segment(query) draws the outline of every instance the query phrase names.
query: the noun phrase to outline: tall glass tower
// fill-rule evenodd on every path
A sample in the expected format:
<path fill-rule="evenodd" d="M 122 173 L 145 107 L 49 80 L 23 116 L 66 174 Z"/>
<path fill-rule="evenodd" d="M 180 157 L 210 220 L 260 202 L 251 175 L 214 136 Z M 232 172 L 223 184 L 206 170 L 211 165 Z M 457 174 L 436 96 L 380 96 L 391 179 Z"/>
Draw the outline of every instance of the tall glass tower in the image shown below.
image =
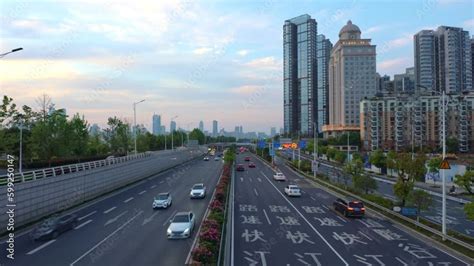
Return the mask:
<path fill-rule="evenodd" d="M 294 135 L 313 135 L 313 122 L 317 122 L 317 82 L 316 69 L 317 65 L 316 56 L 317 28 L 317 22 L 306 14 L 285 21 L 283 28 L 284 69 L 284 132 Z"/>

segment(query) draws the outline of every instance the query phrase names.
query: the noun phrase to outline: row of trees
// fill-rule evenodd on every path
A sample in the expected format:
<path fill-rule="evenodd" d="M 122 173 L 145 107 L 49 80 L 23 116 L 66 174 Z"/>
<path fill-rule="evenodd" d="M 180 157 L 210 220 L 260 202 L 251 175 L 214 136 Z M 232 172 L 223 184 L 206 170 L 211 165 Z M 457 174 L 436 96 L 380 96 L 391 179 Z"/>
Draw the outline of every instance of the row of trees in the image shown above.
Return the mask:
<path fill-rule="evenodd" d="M 134 149 L 133 141 L 132 126 L 126 121 L 117 117 L 109 117 L 107 121 L 107 127 L 97 132 L 90 132 L 90 124 L 78 113 L 69 118 L 64 109 L 56 109 L 50 97 L 44 95 L 36 100 L 38 107 L 36 111 L 26 105 L 19 108 L 10 97 L 4 95 L 0 107 L 0 155 L 5 154 L 19 155 L 20 143 L 20 128 L 22 132 L 23 162 L 28 166 L 35 167 L 41 167 L 45 163 L 79 161 L 91 160 L 107 156 L 111 154 L 118 155 L 126 154 Z M 166 148 L 171 149 L 173 139 L 175 147 L 180 146 L 189 139 L 196 140 L 201 144 L 217 141 L 222 142 L 234 141 L 236 140 L 223 137 L 215 138 L 207 137 L 197 128 L 189 132 L 189 137 L 185 132 L 179 131 L 172 132 L 174 137 L 161 135 L 157 136 L 137 128 L 137 151 L 142 152 L 150 150 L 161 150 Z"/>

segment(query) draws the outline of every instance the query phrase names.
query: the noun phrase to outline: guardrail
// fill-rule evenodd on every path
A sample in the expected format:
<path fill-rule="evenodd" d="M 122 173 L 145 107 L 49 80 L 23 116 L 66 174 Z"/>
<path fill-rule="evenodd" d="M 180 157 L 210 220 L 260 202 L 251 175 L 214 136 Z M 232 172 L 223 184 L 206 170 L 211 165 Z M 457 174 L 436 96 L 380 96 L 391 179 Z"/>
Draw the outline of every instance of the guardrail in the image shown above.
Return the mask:
<path fill-rule="evenodd" d="M 31 181 L 43 178 L 52 177 L 72 173 L 79 172 L 106 166 L 121 163 L 140 158 L 150 157 L 152 153 L 146 152 L 133 155 L 129 155 L 120 157 L 101 160 L 82 163 L 66 165 L 49 168 L 40 169 L 36 170 L 19 173 L 18 172 L 14 174 L 14 183 Z M 8 174 L 0 175 L 0 186 L 7 184 L 8 178 Z"/>
<path fill-rule="evenodd" d="M 301 175 L 315 181 L 315 182 L 322 183 L 332 189 L 337 191 L 337 193 L 348 195 L 353 198 L 358 199 L 369 205 L 371 205 L 393 216 L 405 221 L 431 233 L 436 235 L 441 238 L 445 239 L 451 242 L 464 247 L 474 252 L 474 246 L 470 244 L 448 235 L 443 235 L 441 232 L 426 225 L 411 219 L 385 207 L 371 201 L 364 199 L 359 196 L 338 187 L 325 181 L 319 179 L 315 180 L 311 177 L 308 176 L 303 172 L 290 166 L 290 170 L 291 169 Z"/>

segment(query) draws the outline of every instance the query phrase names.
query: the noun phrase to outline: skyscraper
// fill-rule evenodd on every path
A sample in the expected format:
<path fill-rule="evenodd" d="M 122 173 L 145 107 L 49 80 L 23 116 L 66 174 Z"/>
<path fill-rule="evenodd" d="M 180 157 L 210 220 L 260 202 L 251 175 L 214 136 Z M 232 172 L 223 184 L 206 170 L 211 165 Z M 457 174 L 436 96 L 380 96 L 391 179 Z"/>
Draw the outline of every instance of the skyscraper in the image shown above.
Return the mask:
<path fill-rule="evenodd" d="M 395 73 L 393 82 L 394 88 L 393 87 L 394 92 L 399 93 L 413 93 L 415 90 L 414 69 L 413 67 L 409 67 L 411 68 L 406 68 L 406 70 L 404 74 L 396 74 Z"/>
<path fill-rule="evenodd" d="M 328 67 L 330 58 L 331 50 L 333 46 L 329 39 L 326 39 L 324 35 L 320 34 L 317 37 L 317 110 L 317 118 L 318 132 L 322 132 L 322 126 L 328 124 L 329 120 L 328 99 L 329 83 L 328 74 L 329 76 Z"/>
<path fill-rule="evenodd" d="M 360 116 L 359 109 L 359 101 L 365 97 L 373 97 L 376 93 L 376 49 L 375 45 L 371 45 L 371 39 L 361 39 L 361 30 L 349 20 L 345 26 L 339 31 L 339 39 L 332 50 L 329 65 L 329 124 L 322 127 L 326 137 L 349 131 L 359 131 Z"/>
<path fill-rule="evenodd" d="M 285 133 L 308 135 L 312 135 L 313 122 L 316 122 L 317 101 L 316 100 L 317 91 L 316 69 L 317 65 L 316 56 L 317 28 L 317 22 L 306 14 L 285 21 L 283 26 L 284 74 L 284 127 Z"/>
<path fill-rule="evenodd" d="M 214 120 L 212 121 L 213 127 L 212 135 L 215 137 L 218 135 L 218 121 Z"/>
<path fill-rule="evenodd" d="M 453 93 L 473 90 L 472 71 L 472 62 L 471 47 L 469 36 L 469 32 L 457 27 L 439 26 L 436 31 L 430 30 L 423 30 L 414 35 L 415 86 L 421 85 L 431 90 L 441 91 L 445 88 L 447 93 Z"/>
<path fill-rule="evenodd" d="M 202 132 L 204 132 L 204 126 L 203 121 L 200 121 L 199 124 L 199 130 Z"/>
<path fill-rule="evenodd" d="M 276 127 L 271 127 L 270 133 L 270 137 L 274 137 L 276 134 Z"/>
<path fill-rule="evenodd" d="M 174 133 L 172 132 L 176 131 L 176 122 L 175 121 L 171 121 L 170 124 L 170 133 Z"/>
<path fill-rule="evenodd" d="M 159 115 L 154 114 L 152 118 L 152 133 L 155 135 L 163 134 L 161 132 L 161 116 Z"/>

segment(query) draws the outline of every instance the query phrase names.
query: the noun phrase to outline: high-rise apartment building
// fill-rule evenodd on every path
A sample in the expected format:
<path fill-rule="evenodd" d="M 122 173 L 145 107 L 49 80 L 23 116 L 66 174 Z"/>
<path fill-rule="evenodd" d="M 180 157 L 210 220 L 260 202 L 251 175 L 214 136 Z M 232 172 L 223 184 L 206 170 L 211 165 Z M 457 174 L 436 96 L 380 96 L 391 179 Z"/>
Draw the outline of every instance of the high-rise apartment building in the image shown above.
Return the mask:
<path fill-rule="evenodd" d="M 276 132 L 276 127 L 271 127 L 270 132 L 270 137 L 274 137 L 277 133 Z"/>
<path fill-rule="evenodd" d="M 213 128 L 212 132 L 212 136 L 216 137 L 218 134 L 218 121 L 214 120 L 212 122 Z"/>
<path fill-rule="evenodd" d="M 447 94 L 473 90 L 472 58 L 469 32 L 457 27 L 441 26 L 434 30 L 423 30 L 414 35 L 415 84 L 418 90 L 419 86 L 426 87 L 421 90 L 430 90 L 441 91 L 445 89 Z"/>
<path fill-rule="evenodd" d="M 284 92 L 284 127 L 285 133 L 293 134 L 312 135 L 313 122 L 317 121 L 316 115 L 317 105 L 317 78 L 316 73 L 317 63 L 316 59 L 317 27 L 316 21 L 306 14 L 285 21 L 283 28 L 283 39 L 284 61 L 283 65 L 284 78 L 283 82 Z"/>
<path fill-rule="evenodd" d="M 406 70 L 404 74 L 396 74 L 394 75 L 393 86 L 394 86 L 393 91 L 396 93 L 414 93 L 415 91 L 414 66 L 410 68 L 406 68 Z"/>
<path fill-rule="evenodd" d="M 328 103 L 329 99 L 328 95 L 329 87 L 329 62 L 330 58 L 331 50 L 333 46 L 329 39 L 326 39 L 324 35 L 320 34 L 317 37 L 317 128 L 318 128 L 317 132 L 322 132 L 322 126 L 329 124 L 329 114 Z"/>
<path fill-rule="evenodd" d="M 376 46 L 371 44 L 371 39 L 361 39 L 361 32 L 358 26 L 349 21 L 339 32 L 339 39 L 332 49 L 329 65 L 329 124 L 322 127 L 325 137 L 332 136 L 345 132 L 353 131 L 359 132 L 360 119 L 359 106 L 360 100 L 366 97 L 373 97 L 376 93 Z"/>
<path fill-rule="evenodd" d="M 202 132 L 204 132 L 204 126 L 203 121 L 200 121 L 199 124 L 199 130 Z"/>
<path fill-rule="evenodd" d="M 172 132 L 176 131 L 176 122 L 175 121 L 171 121 L 170 124 L 170 133 L 174 133 Z"/>

